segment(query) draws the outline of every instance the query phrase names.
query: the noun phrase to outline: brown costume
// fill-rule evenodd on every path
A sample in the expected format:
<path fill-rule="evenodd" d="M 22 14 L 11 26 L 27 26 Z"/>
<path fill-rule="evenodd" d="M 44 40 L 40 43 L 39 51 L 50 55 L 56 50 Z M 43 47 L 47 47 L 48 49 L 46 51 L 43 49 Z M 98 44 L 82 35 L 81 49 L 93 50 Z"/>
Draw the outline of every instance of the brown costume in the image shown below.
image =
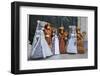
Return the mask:
<path fill-rule="evenodd" d="M 60 27 L 59 30 L 59 46 L 60 52 L 61 54 L 65 54 L 66 53 L 65 48 L 65 36 L 64 27 Z"/>
<path fill-rule="evenodd" d="M 83 36 L 81 32 L 80 33 L 80 28 L 77 28 L 76 32 L 77 30 L 77 47 L 78 53 L 83 54 L 85 52 L 84 43 Z"/>
<path fill-rule="evenodd" d="M 52 39 L 52 34 L 53 32 L 51 27 L 49 23 L 47 24 L 46 24 L 44 28 L 45 38 L 49 46 L 51 47 Z"/>
<path fill-rule="evenodd" d="M 65 46 L 66 44 L 65 48 L 67 52 L 67 46 L 68 36 L 68 32 L 67 31 L 63 34 L 65 34 Z"/>

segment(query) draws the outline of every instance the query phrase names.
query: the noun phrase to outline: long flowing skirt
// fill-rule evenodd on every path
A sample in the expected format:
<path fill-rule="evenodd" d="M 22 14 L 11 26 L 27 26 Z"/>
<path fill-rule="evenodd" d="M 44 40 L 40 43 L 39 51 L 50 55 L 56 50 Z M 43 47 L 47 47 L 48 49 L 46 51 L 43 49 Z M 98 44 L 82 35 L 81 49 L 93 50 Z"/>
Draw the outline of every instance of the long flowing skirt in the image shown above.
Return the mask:
<path fill-rule="evenodd" d="M 55 35 L 52 39 L 52 46 L 51 51 L 52 49 L 53 54 L 60 54 L 59 47 L 59 40 L 57 36 Z"/>
<path fill-rule="evenodd" d="M 47 57 L 53 55 L 53 53 L 52 53 L 50 48 L 48 44 L 45 39 L 46 38 L 42 38 L 41 41 L 42 48 L 44 56 L 45 59 Z"/>
<path fill-rule="evenodd" d="M 60 54 L 66 54 L 65 45 L 65 40 L 63 38 L 59 38 L 59 44 Z"/>
<path fill-rule="evenodd" d="M 77 42 L 76 39 L 77 38 L 70 38 L 68 42 L 67 53 L 77 53 L 77 43 L 75 42 Z"/>
<path fill-rule="evenodd" d="M 53 55 L 50 48 L 47 43 L 44 37 L 40 36 L 37 40 L 36 44 L 31 47 L 33 47 L 32 50 L 32 56 L 31 57 L 32 59 L 45 58 L 49 56 Z"/>

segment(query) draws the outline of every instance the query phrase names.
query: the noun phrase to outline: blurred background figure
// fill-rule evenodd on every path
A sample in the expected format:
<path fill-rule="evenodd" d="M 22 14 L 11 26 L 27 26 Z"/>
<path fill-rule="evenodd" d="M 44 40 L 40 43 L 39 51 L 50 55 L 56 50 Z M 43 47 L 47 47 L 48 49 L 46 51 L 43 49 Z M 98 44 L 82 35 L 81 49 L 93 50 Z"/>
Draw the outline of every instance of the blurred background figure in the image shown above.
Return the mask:
<path fill-rule="evenodd" d="M 77 33 L 77 47 L 78 53 L 82 54 L 85 53 L 84 42 L 84 38 L 86 34 L 85 32 L 81 33 L 80 28 L 78 26 L 76 31 Z"/>
<path fill-rule="evenodd" d="M 60 54 L 66 54 L 65 47 L 65 36 L 66 38 L 64 28 L 62 25 L 60 28 L 59 26 L 59 44 Z"/>
<path fill-rule="evenodd" d="M 53 28 L 53 32 L 52 45 L 52 49 L 51 47 L 53 54 L 60 54 L 59 45 L 59 41 L 57 33 L 57 29 L 55 28 Z"/>
<path fill-rule="evenodd" d="M 76 30 L 76 26 L 69 26 L 69 30 L 70 28 L 69 33 L 68 46 L 66 51 L 68 52 L 66 53 L 70 53 L 74 54 L 75 53 L 76 55 L 77 51 L 77 41 Z"/>

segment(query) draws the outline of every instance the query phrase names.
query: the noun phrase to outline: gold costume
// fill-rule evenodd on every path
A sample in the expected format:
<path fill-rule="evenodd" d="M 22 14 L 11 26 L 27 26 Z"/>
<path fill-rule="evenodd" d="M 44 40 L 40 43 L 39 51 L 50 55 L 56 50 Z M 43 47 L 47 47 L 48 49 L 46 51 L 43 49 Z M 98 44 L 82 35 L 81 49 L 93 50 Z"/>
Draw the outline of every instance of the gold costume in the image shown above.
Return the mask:
<path fill-rule="evenodd" d="M 82 54 L 85 53 L 84 42 L 83 36 L 81 32 L 80 33 L 80 28 L 77 27 L 76 31 L 77 33 L 77 47 L 78 53 Z"/>
<path fill-rule="evenodd" d="M 49 46 L 51 47 L 52 39 L 52 35 L 53 33 L 52 28 L 48 22 L 45 26 L 44 30 L 45 38 Z"/>
<path fill-rule="evenodd" d="M 66 53 L 65 46 L 66 48 L 65 43 L 65 39 L 66 35 L 64 31 L 64 27 L 60 27 L 59 30 L 59 46 L 60 52 L 61 54 L 65 54 Z"/>

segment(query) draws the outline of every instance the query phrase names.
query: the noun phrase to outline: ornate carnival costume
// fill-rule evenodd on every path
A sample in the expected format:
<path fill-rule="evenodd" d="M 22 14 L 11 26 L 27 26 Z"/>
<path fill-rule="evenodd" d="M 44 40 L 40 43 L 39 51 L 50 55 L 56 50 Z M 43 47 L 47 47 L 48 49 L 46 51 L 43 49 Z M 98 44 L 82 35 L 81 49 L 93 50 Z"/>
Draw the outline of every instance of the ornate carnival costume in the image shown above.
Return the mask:
<path fill-rule="evenodd" d="M 60 54 L 59 47 L 59 40 L 57 34 L 57 29 L 54 29 L 52 41 L 52 49 L 51 47 L 53 54 Z"/>
<path fill-rule="evenodd" d="M 83 54 L 85 52 L 84 43 L 84 39 L 82 33 L 80 32 L 80 28 L 78 26 L 76 32 L 77 30 L 77 47 L 78 53 Z"/>
<path fill-rule="evenodd" d="M 66 53 L 77 53 L 77 43 L 76 30 L 76 26 L 69 26 L 70 30 L 69 35 L 68 46 L 66 51 L 68 52 Z"/>
<path fill-rule="evenodd" d="M 50 23 L 47 23 L 44 28 L 44 30 L 45 38 L 50 48 L 51 48 L 52 39 L 53 33 L 53 31 L 50 25 Z"/>
<path fill-rule="evenodd" d="M 43 31 L 45 23 L 46 25 L 45 21 L 44 23 L 40 21 L 38 21 L 36 32 L 33 40 L 32 49 L 31 58 L 34 59 L 45 58 L 52 55 L 54 54 L 51 52 L 50 46 L 49 48 L 47 41 L 46 43 L 44 32 Z"/>
<path fill-rule="evenodd" d="M 59 28 L 59 46 L 60 52 L 61 54 L 65 54 L 66 53 L 65 48 L 65 36 L 64 27 L 63 26 Z"/>

